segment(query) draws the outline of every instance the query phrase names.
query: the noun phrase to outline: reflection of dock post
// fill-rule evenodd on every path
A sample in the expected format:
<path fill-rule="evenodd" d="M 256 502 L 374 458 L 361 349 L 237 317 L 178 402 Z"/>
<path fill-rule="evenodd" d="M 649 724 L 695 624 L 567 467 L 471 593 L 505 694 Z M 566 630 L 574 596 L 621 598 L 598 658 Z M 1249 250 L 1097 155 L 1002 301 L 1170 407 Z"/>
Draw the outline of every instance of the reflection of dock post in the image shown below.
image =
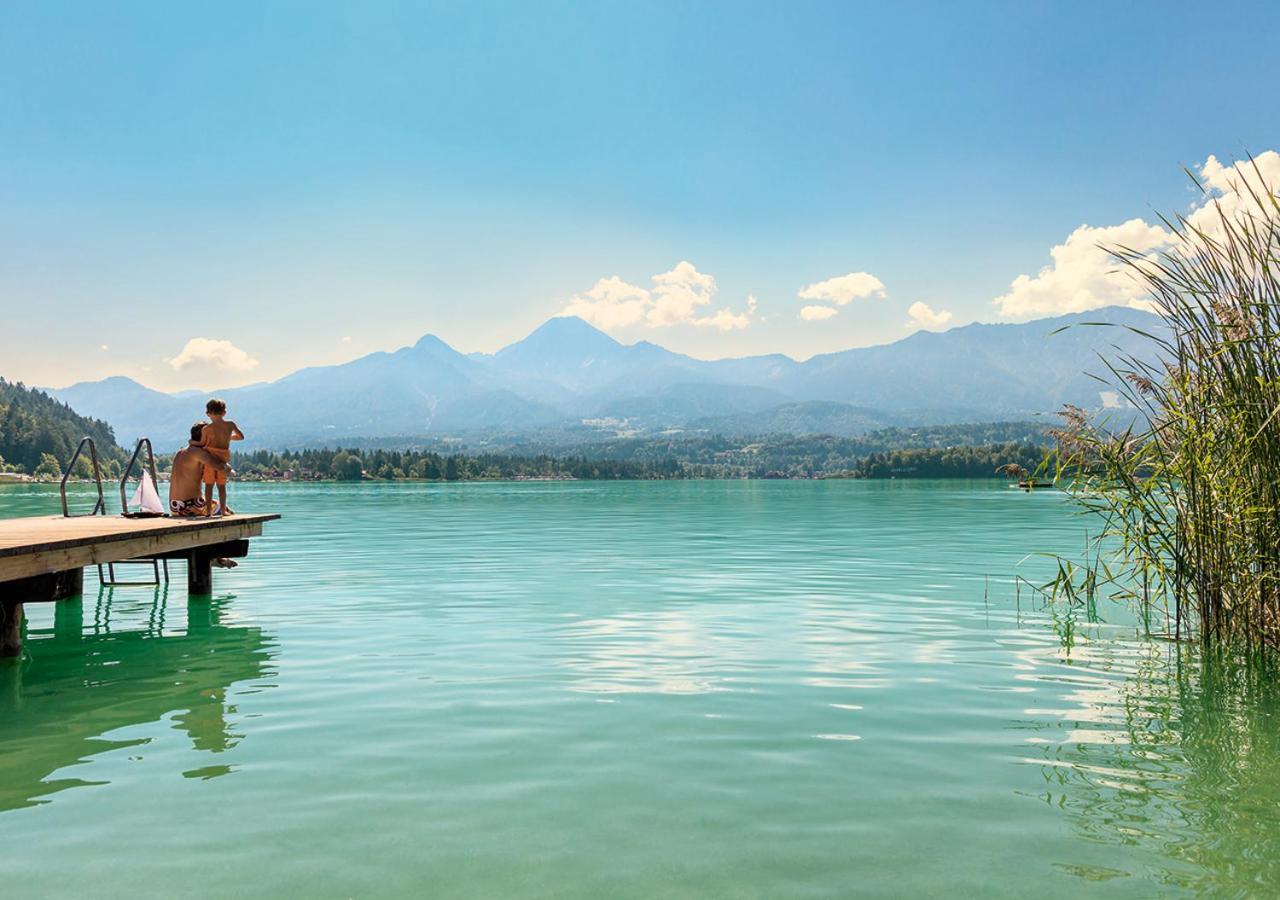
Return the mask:
<path fill-rule="evenodd" d="M 83 606 L 81 594 L 77 592 L 74 596 L 68 598 L 62 602 L 56 603 L 54 607 L 54 637 L 61 642 L 73 642 L 81 639 L 83 630 Z"/>
<path fill-rule="evenodd" d="M 193 603 L 189 601 L 194 598 L 189 597 L 187 611 L 187 634 L 197 634 L 201 632 L 207 632 L 219 624 L 219 614 L 220 606 L 219 601 Z M 202 600 L 206 598 L 198 598 Z"/>
<path fill-rule="evenodd" d="M 10 658 L 20 656 L 22 649 L 23 603 L 7 600 L 0 603 L 0 658 Z"/>

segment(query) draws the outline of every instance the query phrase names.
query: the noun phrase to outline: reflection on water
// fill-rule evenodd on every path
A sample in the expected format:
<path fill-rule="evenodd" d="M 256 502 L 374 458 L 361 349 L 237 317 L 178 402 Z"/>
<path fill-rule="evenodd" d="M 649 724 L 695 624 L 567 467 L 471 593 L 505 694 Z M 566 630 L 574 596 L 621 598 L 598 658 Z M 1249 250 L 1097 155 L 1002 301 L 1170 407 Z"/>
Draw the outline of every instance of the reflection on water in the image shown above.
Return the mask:
<path fill-rule="evenodd" d="M 1028 742 L 1042 746 L 1025 761 L 1041 766 L 1046 787 L 1039 799 L 1064 813 L 1087 840 L 1144 849 L 1164 862 L 1151 870 L 1069 866 L 1077 875 L 1095 880 L 1144 874 L 1168 888 L 1244 896 L 1273 892 L 1280 883 L 1280 676 L 1275 659 L 1202 651 L 1199 647 L 1156 641 L 1140 642 L 1087 642 L 1076 646 L 1055 678 L 1071 688 L 1063 697 L 1071 704 L 1060 709 L 1027 709 L 1040 721 Z"/>
<path fill-rule="evenodd" d="M 146 894 L 199 870 L 199 893 L 212 896 L 422 896 L 552 896 L 1037 896 L 1280 895 L 1280 718 L 1273 672 L 1146 638 L 1124 609 L 1045 607 L 1014 586 L 1013 573 L 1044 581 L 1026 548 L 1079 548 L 1084 524 L 1051 492 L 1022 493 L 991 484 L 844 482 L 236 485 L 245 508 L 283 512 L 238 570 L 217 576 L 235 600 L 189 603 L 138 587 L 87 595 L 82 607 L 33 605 L 27 660 L 0 673 L 0 846 L 22 843 L 22 854 L 0 858 L 0 878 L 22 876 L 34 895 L 93 896 L 108 866 L 116 894 Z M 3 490 L 4 513 L 57 509 L 57 490 Z"/>
<path fill-rule="evenodd" d="M 201 598 L 186 603 L 185 615 L 168 607 L 168 585 L 145 590 L 99 587 L 96 596 L 55 603 L 51 628 L 27 627 L 27 657 L 0 668 L 0 811 L 34 804 L 65 788 L 96 783 L 85 764 L 106 751 L 147 745 L 149 738 L 111 737 L 112 732 L 170 717 L 174 728 L 184 731 L 195 749 L 216 755 L 233 747 L 243 737 L 234 724 L 236 709 L 228 700 L 228 689 L 238 683 L 268 676 L 274 646 L 259 628 L 224 623 L 232 600 Z M 187 774 L 203 778 L 232 769 L 211 764 Z"/>

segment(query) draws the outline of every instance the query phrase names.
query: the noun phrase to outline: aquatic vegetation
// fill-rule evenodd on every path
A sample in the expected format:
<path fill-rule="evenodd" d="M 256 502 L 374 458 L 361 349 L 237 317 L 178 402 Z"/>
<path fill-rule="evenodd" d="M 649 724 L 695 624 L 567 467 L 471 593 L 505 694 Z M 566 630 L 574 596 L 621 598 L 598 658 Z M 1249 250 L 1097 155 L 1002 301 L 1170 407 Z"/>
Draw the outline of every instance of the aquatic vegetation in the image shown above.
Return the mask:
<path fill-rule="evenodd" d="M 1092 560 L 1080 565 L 1064 563 L 1048 590 L 1075 598 L 1104 586 L 1165 618 L 1174 637 L 1197 636 L 1208 644 L 1242 642 L 1280 647 L 1280 201 L 1255 162 L 1237 169 L 1239 181 L 1229 203 L 1211 197 L 1193 214 L 1162 219 L 1171 236 L 1170 248 L 1157 255 L 1121 247 L 1108 248 L 1122 268 L 1142 283 L 1163 327 L 1148 334 L 1160 349 L 1156 363 L 1125 354 L 1105 361 L 1108 373 L 1100 379 L 1123 400 L 1123 408 L 1098 421 L 1074 406 L 1062 409 L 1063 425 L 1052 433 L 1058 447 L 1046 466 L 1065 480 L 1080 505 L 1104 521 L 1093 537 Z"/>

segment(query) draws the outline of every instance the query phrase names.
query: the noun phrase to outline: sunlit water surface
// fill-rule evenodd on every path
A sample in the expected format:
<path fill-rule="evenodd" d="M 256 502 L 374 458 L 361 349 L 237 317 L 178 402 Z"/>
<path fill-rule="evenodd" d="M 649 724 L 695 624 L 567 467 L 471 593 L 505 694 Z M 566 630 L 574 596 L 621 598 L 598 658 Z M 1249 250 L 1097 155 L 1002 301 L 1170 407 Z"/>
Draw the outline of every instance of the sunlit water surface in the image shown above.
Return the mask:
<path fill-rule="evenodd" d="M 187 601 L 181 564 L 170 587 L 100 587 L 90 569 L 82 603 L 30 605 L 25 659 L 0 666 L 0 875 L 6 896 L 973 896 L 1275 894 L 1280 880 L 1280 704 L 1233 668 L 1203 665 L 1193 652 L 1142 638 L 1130 615 L 1103 607 L 1104 622 L 1035 601 L 1012 577 L 1046 578 L 1052 564 L 1027 553 L 1080 548 L 1086 525 L 1052 492 L 1027 495 L 992 482 L 831 482 L 559 483 L 428 485 L 232 485 L 241 510 L 283 512 L 237 571 L 217 574 L 215 599 Z M 55 487 L 0 487 L 0 515 L 55 513 Z"/>

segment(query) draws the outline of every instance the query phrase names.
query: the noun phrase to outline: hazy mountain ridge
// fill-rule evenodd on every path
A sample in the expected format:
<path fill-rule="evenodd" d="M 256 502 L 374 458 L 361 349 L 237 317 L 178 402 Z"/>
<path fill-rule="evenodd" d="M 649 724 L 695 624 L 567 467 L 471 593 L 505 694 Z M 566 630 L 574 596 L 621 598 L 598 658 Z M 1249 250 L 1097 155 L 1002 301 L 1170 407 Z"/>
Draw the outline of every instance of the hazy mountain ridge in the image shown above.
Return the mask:
<path fill-rule="evenodd" d="M 1157 319 L 1139 310 L 1111 308 L 1021 324 L 974 324 L 940 332 L 917 332 L 895 343 L 819 355 L 801 363 L 779 354 L 707 361 L 676 353 L 648 342 L 624 345 L 578 318 L 552 318 L 522 340 L 491 354 L 461 354 L 433 334 L 397 351 L 372 353 L 343 364 L 303 369 L 274 381 L 219 392 L 256 447 L 386 436 L 435 435 L 493 429 L 512 431 L 594 423 L 604 436 L 678 428 L 743 434 L 785 430 L 854 434 L 885 425 L 930 424 L 1020 418 L 1051 412 L 1066 402 L 1096 409 L 1104 387 L 1085 373 L 1103 369 L 1095 354 L 1113 344 L 1141 353 L 1151 343 L 1125 327 L 1059 329 L 1089 321 L 1151 330 Z M 203 411 L 197 397 L 164 395 L 120 376 L 48 391 L 84 414 L 109 421 L 124 441 L 146 433 L 162 447 L 181 438 Z"/>

